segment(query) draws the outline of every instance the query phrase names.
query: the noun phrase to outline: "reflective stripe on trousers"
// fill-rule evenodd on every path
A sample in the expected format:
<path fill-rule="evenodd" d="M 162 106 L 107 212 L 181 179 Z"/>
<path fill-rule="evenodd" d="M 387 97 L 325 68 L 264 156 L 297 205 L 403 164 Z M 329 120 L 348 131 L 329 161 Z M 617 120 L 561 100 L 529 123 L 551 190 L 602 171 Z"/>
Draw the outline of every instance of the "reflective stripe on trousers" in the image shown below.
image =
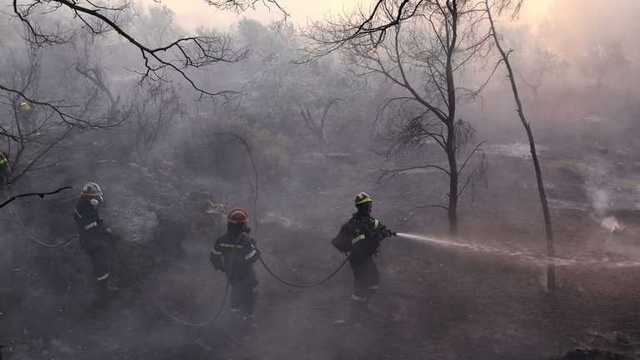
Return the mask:
<path fill-rule="evenodd" d="M 109 278 L 110 274 L 108 271 L 107 273 L 103 274 L 103 275 L 96 278 L 97 281 L 103 281 Z"/>
<path fill-rule="evenodd" d="M 94 222 L 87 224 L 89 225 L 84 226 L 84 228 L 85 230 L 89 230 L 93 228 L 98 226 L 98 224 L 95 220 Z"/>

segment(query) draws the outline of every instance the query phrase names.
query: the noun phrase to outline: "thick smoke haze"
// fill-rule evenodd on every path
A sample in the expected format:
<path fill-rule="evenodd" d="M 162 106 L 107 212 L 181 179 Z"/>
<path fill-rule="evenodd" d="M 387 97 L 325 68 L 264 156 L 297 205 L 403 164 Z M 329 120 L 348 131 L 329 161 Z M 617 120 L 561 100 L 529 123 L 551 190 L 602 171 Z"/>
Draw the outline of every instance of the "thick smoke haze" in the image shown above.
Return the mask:
<path fill-rule="evenodd" d="M 528 0 L 513 18 L 513 7 L 495 15 L 497 37 L 508 52 L 522 104 L 535 138 L 553 226 L 555 254 L 549 257 L 530 144 L 518 116 L 509 79 L 479 0 L 454 1 L 461 6 L 477 6 L 462 16 L 460 42 L 453 52 L 452 88 L 448 81 L 446 55 L 441 46 L 450 18 L 439 21 L 432 2 L 419 2 L 417 14 L 381 32 L 341 39 L 378 1 L 280 1 L 242 1 L 243 9 L 221 9 L 230 2 L 190 0 L 73 2 L 23 0 L 0 3 L 0 148 L 11 166 L 1 172 L 0 203 L 14 195 L 72 187 L 55 195 L 18 198 L 0 211 L 0 358 L 23 359 L 634 359 L 639 355 L 638 304 L 640 265 L 640 139 L 639 1 Z M 227 231 L 227 214 L 234 208 L 244 208 L 261 257 L 254 265 L 258 279 L 255 319 L 246 320 L 231 311 L 226 276 L 212 267 L 209 259 L 215 240 Z M 330 242 L 355 211 L 354 199 L 362 191 L 373 196 L 373 216 L 400 235 L 384 239 L 374 260 L 381 274 L 380 290 L 363 305 L 351 300 L 354 279 L 348 259 Z M 79 237 L 73 213 L 84 184 L 96 181 L 105 195 L 99 213 L 110 230 L 111 292 L 104 304 L 93 275 L 91 260 Z M 371 18 L 377 26 L 405 1 L 386 0 L 388 13 Z M 555 266 L 557 287 L 548 288 L 549 266 Z M 452 157 L 459 179 L 452 191 Z M 94 10 L 73 12 L 71 4 Z M 459 199 L 452 212 L 452 193 Z"/>

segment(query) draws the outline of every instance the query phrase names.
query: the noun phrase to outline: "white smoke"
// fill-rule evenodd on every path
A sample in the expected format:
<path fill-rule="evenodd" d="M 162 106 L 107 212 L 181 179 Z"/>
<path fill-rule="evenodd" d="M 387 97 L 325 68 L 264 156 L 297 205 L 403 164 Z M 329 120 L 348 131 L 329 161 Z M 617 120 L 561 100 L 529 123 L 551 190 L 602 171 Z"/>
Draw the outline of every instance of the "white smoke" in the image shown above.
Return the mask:
<path fill-rule="evenodd" d="M 593 209 L 598 217 L 603 217 L 610 208 L 611 203 L 609 193 L 606 189 L 597 189 L 589 192 L 589 195 L 591 199 Z"/>
<path fill-rule="evenodd" d="M 615 216 L 608 216 L 601 220 L 600 225 L 611 233 L 616 233 L 624 231 L 625 227 L 625 226 L 620 223 Z"/>
<path fill-rule="evenodd" d="M 624 231 L 625 227 L 616 217 L 610 214 L 612 205 L 611 194 L 609 189 L 610 181 L 610 170 L 608 164 L 602 159 L 595 159 L 592 163 L 587 174 L 586 191 L 590 199 L 593 211 L 594 218 L 600 225 L 604 229 L 613 234 Z"/>

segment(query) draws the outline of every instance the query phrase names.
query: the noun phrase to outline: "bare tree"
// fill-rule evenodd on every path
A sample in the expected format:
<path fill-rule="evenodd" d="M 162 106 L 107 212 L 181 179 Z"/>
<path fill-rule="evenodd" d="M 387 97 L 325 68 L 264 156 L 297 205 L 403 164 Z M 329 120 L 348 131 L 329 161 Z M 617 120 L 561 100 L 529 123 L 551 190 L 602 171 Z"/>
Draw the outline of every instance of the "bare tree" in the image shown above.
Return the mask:
<path fill-rule="evenodd" d="M 501 43 L 501 40 L 497 32 L 491 5 L 489 0 L 484 0 L 486 13 L 490 22 L 492 38 L 499 53 L 501 61 L 506 68 L 519 119 L 527 135 L 530 147 L 530 151 L 534 168 L 539 196 L 543 214 L 547 247 L 547 254 L 550 258 L 555 256 L 554 241 L 551 216 L 545 189 L 541 167 L 536 148 L 536 144 L 531 125 L 526 116 L 523 104 L 519 94 L 519 90 L 511 61 L 509 57 L 512 51 L 505 50 Z M 554 264 L 550 261 L 547 268 L 547 288 L 551 291 L 555 290 L 556 285 Z M 507 9 L 512 5 L 510 2 L 502 3 L 497 9 L 499 13 Z"/>
<path fill-rule="evenodd" d="M 539 99 L 540 89 L 548 78 L 556 73 L 560 64 L 560 62 L 555 54 L 543 48 L 537 47 L 534 50 L 532 55 L 529 60 L 536 63 L 531 64 L 528 74 L 520 72 L 519 77 L 523 84 L 529 88 L 533 94 L 533 102 L 537 103 Z"/>
<path fill-rule="evenodd" d="M 130 6 L 130 2 L 125 0 L 117 1 L 115 5 L 103 5 L 90 1 L 58 0 L 31 0 L 21 3 L 16 0 L 12 0 L 13 12 L 24 25 L 28 32 L 30 41 L 38 46 L 60 44 L 70 40 L 63 33 L 42 28 L 38 21 L 39 17 L 46 16 L 50 17 L 59 12 L 64 12 L 87 31 L 98 36 L 112 32 L 138 50 L 143 60 L 144 69 L 141 73 L 142 79 L 162 80 L 166 78 L 166 71 L 176 73 L 192 87 L 203 95 L 225 96 L 237 93 L 230 90 L 210 91 L 199 86 L 189 75 L 189 71 L 217 63 L 237 62 L 246 56 L 246 50 L 232 50 L 230 37 L 220 34 L 211 34 L 204 36 L 190 36 L 180 38 L 163 46 L 149 47 L 125 30 L 119 20 Z M 231 9 L 243 11 L 256 5 L 259 1 L 247 0 L 214 1 L 210 0 L 208 4 L 220 9 Z M 274 5 L 284 11 L 275 0 L 263 0 L 264 5 Z"/>
<path fill-rule="evenodd" d="M 10 124 L 1 124 L 4 130 L 2 135 L 6 142 L 6 147 L 12 170 L 12 174 L 9 183 L 14 184 L 28 172 L 48 167 L 42 164 L 54 148 L 71 134 L 72 129 L 87 125 L 77 120 L 88 112 L 96 100 L 96 92 L 90 90 L 78 118 L 64 113 L 65 107 L 34 101 L 23 94 L 29 92 L 37 95 L 44 92 L 40 82 L 41 72 L 41 54 L 38 48 L 28 47 L 27 51 L 26 60 L 15 58 L 11 67 L 14 71 L 11 79 L 13 91 L 8 91 L 0 96 L 5 99 L 4 107 L 10 115 Z M 96 126 L 113 126 L 107 120 L 96 121 Z"/>
<path fill-rule="evenodd" d="M 96 98 L 101 94 L 106 107 L 105 112 L 105 117 L 111 121 L 119 125 L 127 117 L 120 96 L 114 93 L 108 83 L 104 67 L 99 60 L 93 60 L 92 52 L 96 45 L 96 37 L 92 33 L 87 34 L 82 34 L 79 45 L 81 48 L 78 54 L 74 68 L 76 72 L 82 76 L 88 83 Z"/>
<path fill-rule="evenodd" d="M 81 49 L 74 68 L 104 99 L 107 116 L 114 119 L 123 118 L 128 120 L 123 125 L 123 153 L 134 154 L 140 160 L 146 159 L 159 138 L 176 122 L 178 116 L 184 113 L 183 105 L 178 92 L 173 84 L 163 81 L 146 83 L 133 89 L 131 93 L 125 96 L 114 93 L 108 81 L 108 75 L 100 61 L 92 56 L 92 50 L 95 45 L 95 36 L 89 34 L 82 38 Z M 122 101 L 123 96 L 131 101 Z"/>
<path fill-rule="evenodd" d="M 447 164 L 431 164 L 407 168 L 388 170 L 388 174 L 396 173 L 417 168 L 437 170 L 448 178 L 447 204 L 438 206 L 447 209 L 450 233 L 455 236 L 458 232 L 458 207 L 459 199 L 470 180 L 469 176 L 465 181 L 463 173 L 479 150 L 481 143 L 463 154 L 467 142 L 459 137 L 469 135 L 468 124 L 458 118 L 458 102 L 463 98 L 476 95 L 484 86 L 486 82 L 474 89 L 463 88 L 457 81 L 461 71 L 476 58 L 488 53 L 490 34 L 485 27 L 481 0 L 377 0 L 370 12 L 361 11 L 351 16 L 316 25 L 315 30 L 308 34 L 318 45 L 310 50 L 311 56 L 322 56 L 335 51 L 342 51 L 353 66 L 359 68 L 361 75 L 380 74 L 406 94 L 388 100 L 383 106 L 383 110 L 396 103 L 409 104 L 416 107 L 416 112 L 409 118 L 401 138 L 408 143 L 427 140 L 444 152 Z"/>
<path fill-rule="evenodd" d="M 177 118 L 185 112 L 183 105 L 177 92 L 170 84 L 161 83 L 157 83 L 148 88 L 140 89 L 136 95 L 138 101 L 132 107 L 132 113 L 130 126 L 132 135 L 131 144 L 135 148 L 135 152 L 139 158 L 145 158 L 153 148 L 162 135 L 166 133 L 172 125 L 176 123 Z"/>
<path fill-rule="evenodd" d="M 141 81 L 150 80 L 167 81 L 170 74 L 176 74 L 202 95 L 213 96 L 230 96 L 238 92 L 230 90 L 211 91 L 198 86 L 189 73 L 212 64 L 235 62 L 245 57 L 247 51 L 243 49 L 237 50 L 232 49 L 229 36 L 210 32 L 205 36 L 194 36 L 182 37 L 165 45 L 154 47 L 148 46 L 123 28 L 121 21 L 130 5 L 130 0 L 101 2 L 68 0 L 11 0 L 13 14 L 24 27 L 27 39 L 34 49 L 46 46 L 63 45 L 76 35 L 68 28 L 78 25 L 81 31 L 95 36 L 113 34 L 139 51 L 143 64 L 143 69 L 140 73 Z M 36 164 L 54 147 L 68 136 L 74 129 L 111 127 L 118 103 L 118 99 L 105 84 L 103 75 L 98 68 L 77 66 L 76 70 L 94 85 L 90 95 L 83 105 L 71 105 L 63 100 L 47 100 L 34 90 L 33 80 L 27 79 L 21 83 L 10 84 L 0 81 L 0 96 L 7 100 L 14 112 L 13 129 L 0 121 L 0 138 L 17 144 L 19 157 L 23 158 L 27 148 L 28 135 L 38 136 L 45 127 L 54 123 L 61 133 L 46 132 L 51 139 L 45 145 L 39 140 L 30 142 L 42 145 L 42 151 L 33 153 L 30 159 L 14 177 L 13 181 L 34 169 Z M 242 11 L 261 3 L 267 6 L 275 6 L 287 17 L 286 13 L 276 0 L 226 0 L 222 1 L 207 1 L 210 5 L 220 9 Z M 99 91 L 108 96 L 111 110 L 104 119 L 91 116 L 91 120 L 85 119 L 91 104 L 96 100 Z M 17 118 L 26 116 L 17 112 L 22 104 L 26 104 L 23 108 L 44 119 L 38 123 L 33 123 L 30 115 L 28 120 Z M 69 26 L 62 31 L 59 26 L 46 27 L 49 19 L 66 19 Z M 36 124 L 35 127 L 23 128 L 25 124 Z"/>
<path fill-rule="evenodd" d="M 326 120 L 330 110 L 342 100 L 337 98 L 332 98 L 322 106 L 320 110 L 321 114 L 317 115 L 315 111 L 308 106 L 299 105 L 300 110 L 300 114 L 307 128 L 314 136 L 320 144 L 323 152 L 326 152 L 327 148 Z"/>
<path fill-rule="evenodd" d="M 18 58 L 19 51 L 13 52 L 12 63 L 7 67 L 11 69 L 10 76 L 0 83 L 0 97 L 6 99 L 4 103 L 14 121 L 11 128 L 7 128 L 7 123 L 0 123 L 0 137 L 20 143 L 26 144 L 27 138 L 41 134 L 46 127 L 62 125 L 81 129 L 90 128 L 108 128 L 117 125 L 118 120 L 108 117 L 103 117 L 101 113 L 95 113 L 90 120 L 85 117 L 96 100 L 98 89 L 94 87 L 83 94 L 83 99 L 73 98 L 50 100 L 46 99 L 53 89 L 46 89 L 40 84 L 42 55 L 42 49 L 38 47 L 28 43 L 26 47 L 26 56 Z"/>
<path fill-rule="evenodd" d="M 246 11 L 248 9 L 254 9 L 256 5 L 261 4 L 268 8 L 271 6 L 274 6 L 286 17 L 290 16 L 282 6 L 281 6 L 277 0 L 205 0 L 208 4 L 224 10 L 232 10 L 240 12 Z"/>

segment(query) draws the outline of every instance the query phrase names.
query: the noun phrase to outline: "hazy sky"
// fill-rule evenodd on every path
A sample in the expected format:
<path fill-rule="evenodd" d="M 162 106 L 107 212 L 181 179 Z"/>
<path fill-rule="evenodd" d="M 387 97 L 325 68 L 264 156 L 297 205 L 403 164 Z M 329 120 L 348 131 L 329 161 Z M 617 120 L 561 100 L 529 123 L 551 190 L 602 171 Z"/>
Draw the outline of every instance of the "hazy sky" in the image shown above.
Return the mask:
<path fill-rule="evenodd" d="M 220 12 L 207 5 L 205 0 L 138 0 L 144 4 L 152 4 L 160 2 L 173 10 L 176 14 L 177 22 L 187 30 L 193 30 L 199 26 L 205 26 L 226 27 L 236 22 L 240 18 L 233 13 Z M 291 21 L 299 25 L 303 25 L 312 20 L 320 20 L 331 14 L 337 14 L 350 11 L 359 5 L 365 6 L 373 2 L 373 0 L 280 0 L 281 5 L 291 14 Z M 545 16 L 548 9 L 553 0 L 527 0 L 521 19 L 528 22 L 537 23 Z M 251 10 L 240 16 L 265 21 L 277 18 L 279 14 L 276 9 L 267 10 L 260 5 L 256 11 Z"/>

